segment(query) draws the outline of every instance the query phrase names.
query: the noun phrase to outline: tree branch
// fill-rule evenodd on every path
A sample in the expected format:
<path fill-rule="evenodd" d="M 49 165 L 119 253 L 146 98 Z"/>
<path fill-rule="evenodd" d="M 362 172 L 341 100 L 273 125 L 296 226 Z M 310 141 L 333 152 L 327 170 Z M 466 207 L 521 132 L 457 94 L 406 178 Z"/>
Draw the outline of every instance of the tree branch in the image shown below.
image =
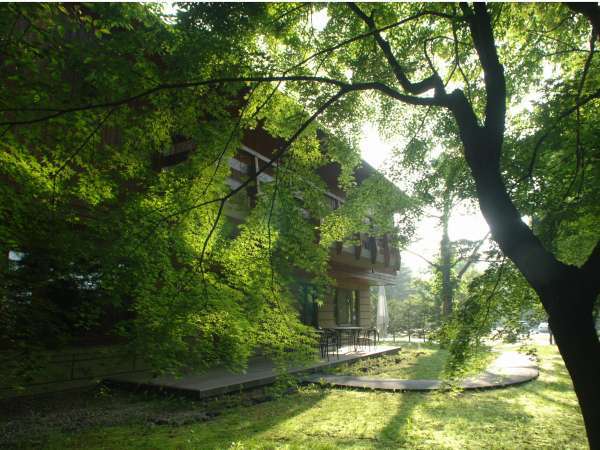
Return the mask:
<path fill-rule="evenodd" d="M 203 265 L 206 252 L 208 244 L 216 229 L 219 221 L 222 215 L 223 211 L 227 198 L 222 198 L 220 202 L 217 214 L 211 227 L 204 241 L 199 260 L 199 269 L 201 273 L 205 290 L 206 292 L 206 284 Z"/>
<path fill-rule="evenodd" d="M 600 98 L 600 88 L 598 90 L 582 99 L 572 107 L 566 110 L 558 116 L 556 123 L 539 138 L 534 147 L 533 154 L 527 172 L 520 181 L 527 179 L 532 177 L 538 153 L 542 144 L 549 135 L 558 128 L 559 121 L 567 117 L 582 106 L 595 99 Z"/>
<path fill-rule="evenodd" d="M 311 4 L 309 3 L 301 3 L 301 4 L 295 7 L 290 10 L 286 11 L 277 17 L 268 22 L 268 25 L 271 25 L 286 17 L 291 14 L 295 13 L 297 11 Z"/>
<path fill-rule="evenodd" d="M 162 217 L 159 221 L 164 221 L 183 213 L 214 203 L 220 202 L 224 203 L 229 199 L 244 189 L 264 172 L 275 164 L 287 151 L 291 145 L 317 117 L 329 107 L 352 89 L 348 88 L 343 88 L 334 95 L 319 107 L 277 151 L 273 153 L 273 157 L 260 168 L 237 187 L 222 197 L 209 200 L 181 209 L 168 215 Z"/>
<path fill-rule="evenodd" d="M 459 42 L 455 23 L 452 24 L 453 42 L 453 47 L 456 67 L 457 67 L 465 85 L 467 98 L 471 104 L 472 102 L 472 93 L 471 95 L 472 90 L 468 79 L 460 62 L 459 51 Z"/>
<path fill-rule="evenodd" d="M 486 305 L 486 312 L 484 317 L 480 325 L 478 333 L 481 334 L 486 323 L 488 319 L 491 308 L 491 301 L 495 295 L 502 279 L 505 267 L 506 258 L 504 256 L 498 270 L 498 275 L 496 279 L 495 283 L 492 289 L 487 297 L 485 301 Z"/>
<path fill-rule="evenodd" d="M 595 52 L 595 37 L 593 31 L 589 43 L 590 48 L 588 56 L 586 59 L 577 92 L 576 99 L 577 108 L 576 111 L 576 166 L 574 180 L 575 181 L 580 170 L 582 171 L 582 180 L 583 182 L 584 163 L 585 157 L 584 150 L 581 145 L 581 116 L 579 102 L 585 83 L 586 78 Z"/>
<path fill-rule="evenodd" d="M 273 296 L 273 301 L 279 306 L 279 302 L 276 294 L 275 285 L 275 271 L 274 254 L 272 246 L 272 235 L 271 226 L 273 213 L 276 197 L 278 192 L 279 184 L 279 169 L 275 173 L 274 185 L 269 210 L 267 226 L 268 236 L 269 263 L 270 269 L 270 284 L 271 292 Z"/>
<path fill-rule="evenodd" d="M 174 83 L 163 83 L 134 95 L 117 100 L 101 103 L 84 105 L 68 108 L 58 108 L 46 107 L 25 109 L 30 112 L 36 111 L 51 112 L 54 113 L 32 119 L 0 122 L 0 125 L 23 125 L 36 123 L 52 119 L 70 113 L 112 107 L 118 107 L 149 96 L 162 91 L 169 90 L 192 88 L 227 83 L 259 82 L 282 81 L 313 81 L 328 84 L 339 87 L 344 87 L 348 84 L 346 82 L 324 77 L 300 76 L 285 76 L 283 77 L 271 76 L 265 77 L 231 77 Z M 24 109 L 13 108 L 7 109 L 0 109 L 0 112 L 19 112 Z"/>
<path fill-rule="evenodd" d="M 413 83 L 407 78 L 402 67 L 394 55 L 388 42 L 383 38 L 378 31 L 373 18 L 367 15 L 354 3 L 347 3 L 348 7 L 370 28 L 377 43 L 383 52 L 385 57 L 393 71 L 396 78 L 405 91 L 413 95 L 419 95 L 430 90 L 435 89 L 435 97 L 444 97 L 445 92 L 442 80 L 434 74 L 426 79 Z M 446 104 L 440 101 L 440 106 Z"/>
<path fill-rule="evenodd" d="M 285 81 L 294 82 L 316 82 L 330 85 L 345 90 L 345 92 L 367 90 L 375 90 L 408 104 L 425 106 L 432 105 L 443 105 L 440 100 L 433 98 L 424 98 L 403 94 L 381 82 L 349 83 L 339 80 L 324 77 L 298 75 L 294 76 L 275 76 L 213 79 L 175 83 L 164 83 L 129 97 L 103 103 L 91 104 L 62 109 L 46 107 L 38 109 L 32 107 L 25 111 L 54 111 L 53 113 L 32 119 L 7 121 L 0 122 L 0 126 L 9 125 L 7 126 L 25 125 L 43 122 L 69 113 L 121 106 L 165 90 L 185 89 L 226 83 L 263 82 Z M 17 112 L 26 110 L 15 108 L 0 109 L 0 112 Z"/>
<path fill-rule="evenodd" d="M 466 272 L 471 265 L 478 260 L 476 257 L 478 250 L 489 237 L 492 232 L 488 232 L 478 243 L 474 248 L 471 254 L 464 265 L 456 276 L 456 280 L 459 281 Z"/>
<path fill-rule="evenodd" d="M 250 103 L 250 99 L 254 94 L 256 89 L 259 83 L 252 88 L 248 96 L 248 98 L 236 122 L 229 135 L 228 139 L 225 144 L 222 150 L 217 157 L 217 158 L 210 163 L 209 166 L 216 164 L 212 174 L 203 191 L 201 196 L 204 196 L 212 183 L 221 165 L 224 156 L 229 148 L 230 145 L 233 140 L 235 134 L 239 129 L 245 113 Z M 267 102 L 271 97 L 270 95 L 267 99 Z M 262 104 L 257 111 L 263 106 Z"/>
<path fill-rule="evenodd" d="M 424 10 L 411 16 L 382 27 L 373 29 L 369 31 L 344 40 L 332 46 L 316 52 L 285 71 L 287 72 L 301 66 L 315 58 L 327 53 L 330 53 L 351 43 L 383 32 L 424 16 L 430 15 L 442 17 L 454 20 L 463 20 L 459 17 L 428 10 Z"/>
<path fill-rule="evenodd" d="M 415 256 L 416 256 L 420 258 L 432 267 L 436 269 L 437 270 L 441 270 L 441 266 L 433 262 L 421 255 L 417 253 L 407 249 L 405 249 L 403 250 Z"/>
<path fill-rule="evenodd" d="M 54 172 L 51 176 L 52 184 L 52 201 L 53 213 L 56 213 L 57 199 L 57 181 L 60 174 L 75 157 L 84 149 L 103 126 L 113 113 L 115 112 L 116 108 L 111 108 L 108 112 L 98 123 L 82 142 L 63 162 Z"/>
<path fill-rule="evenodd" d="M 298 129 L 274 154 L 273 157 L 251 176 L 237 187 L 224 196 L 199 203 L 162 217 L 159 221 L 165 221 L 180 214 L 186 213 L 195 209 L 215 203 L 219 203 L 217 214 L 205 239 L 203 245 L 199 259 L 199 264 L 198 268 L 202 276 L 205 292 L 207 288 L 205 280 L 203 265 L 209 242 L 215 231 L 219 221 L 222 216 L 225 204 L 233 196 L 245 188 L 261 174 L 276 163 L 287 151 L 291 145 L 314 120 L 324 111 L 349 91 L 346 89 L 342 89 L 320 106 Z M 152 232 L 157 228 L 154 226 Z"/>
<path fill-rule="evenodd" d="M 497 149 L 496 154 L 490 155 L 494 158 L 494 162 L 499 161 L 499 152 L 504 135 L 506 108 L 506 87 L 503 67 L 499 60 L 494 39 L 491 21 L 485 4 L 477 2 L 474 5 L 474 14 L 469 7 L 461 3 L 461 8 L 465 11 L 471 34 L 484 74 L 485 87 L 486 91 L 485 126 L 487 137 L 493 140 L 494 145 L 486 146 L 490 149 Z"/>

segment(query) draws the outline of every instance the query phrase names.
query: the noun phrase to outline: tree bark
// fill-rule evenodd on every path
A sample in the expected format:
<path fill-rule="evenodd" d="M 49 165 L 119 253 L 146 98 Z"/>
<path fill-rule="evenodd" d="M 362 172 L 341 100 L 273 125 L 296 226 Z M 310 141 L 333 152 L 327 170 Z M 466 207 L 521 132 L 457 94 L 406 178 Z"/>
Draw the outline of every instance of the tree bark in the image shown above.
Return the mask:
<path fill-rule="evenodd" d="M 596 295 L 592 292 L 586 292 L 585 283 L 581 278 L 581 269 L 571 268 L 562 278 L 555 281 L 553 288 L 549 288 L 543 295 L 542 303 L 554 305 L 553 311 L 550 315 L 549 322 L 557 346 L 571 377 L 584 419 L 589 443 L 591 449 L 600 449 L 600 342 L 597 336 L 592 315 L 592 306 Z"/>
<path fill-rule="evenodd" d="M 449 237 L 448 228 L 450 216 L 450 207 L 449 202 L 445 199 L 443 207 L 441 222 L 442 222 L 442 238 L 440 244 L 440 264 L 439 268 L 442 276 L 441 297 L 442 303 L 442 316 L 446 318 L 452 314 L 453 306 L 453 294 L 452 265 L 452 258 L 451 243 Z"/>

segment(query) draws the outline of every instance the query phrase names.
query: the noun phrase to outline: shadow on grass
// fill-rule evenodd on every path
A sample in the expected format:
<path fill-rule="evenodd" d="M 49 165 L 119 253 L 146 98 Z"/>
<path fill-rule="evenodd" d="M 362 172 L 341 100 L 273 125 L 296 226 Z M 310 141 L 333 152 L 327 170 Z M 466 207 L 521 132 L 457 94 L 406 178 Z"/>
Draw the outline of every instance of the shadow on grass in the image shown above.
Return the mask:
<path fill-rule="evenodd" d="M 560 399 L 558 399 L 552 396 L 541 393 L 540 391 L 546 388 L 536 388 L 529 391 L 532 395 L 539 397 L 540 399 L 549 403 L 555 404 L 565 408 L 570 408 L 575 410 L 580 411 L 579 405 L 576 401 L 571 403 Z"/>
<path fill-rule="evenodd" d="M 284 422 L 291 420 L 314 408 L 328 396 L 328 392 L 316 388 L 285 396 L 276 400 L 251 406 L 241 406 L 228 411 L 214 420 L 195 427 L 195 440 L 199 446 L 193 448 L 219 449 L 228 448 L 234 442 L 244 443 L 250 440 L 250 448 L 254 443 L 259 444 L 262 440 L 261 435 L 268 432 Z M 280 440 L 286 440 L 281 436 L 270 438 Z"/>
<path fill-rule="evenodd" d="M 543 385 L 545 390 L 550 390 L 560 392 L 573 391 L 573 387 L 572 382 L 562 360 L 549 360 L 539 368 L 541 376 L 538 378 L 538 382 Z"/>
<path fill-rule="evenodd" d="M 569 408 L 579 409 L 572 382 L 561 358 L 559 357 L 551 357 L 542 362 L 539 367 L 540 375 L 534 383 L 527 386 L 527 391 L 545 401 Z M 573 394 L 573 402 L 569 403 L 566 399 L 568 394 Z"/>
<path fill-rule="evenodd" d="M 413 346 L 402 347 L 397 353 L 361 359 L 339 365 L 335 367 L 324 368 L 320 371 L 328 374 L 360 376 L 383 379 L 437 379 L 443 368 L 447 352 L 432 345 L 417 344 Z M 433 353 L 427 354 L 433 349 Z"/>
<path fill-rule="evenodd" d="M 490 426 L 490 422 L 505 423 L 511 423 L 515 421 L 524 422 L 531 420 L 531 416 L 524 411 L 516 410 L 514 404 L 488 395 L 482 395 L 484 391 L 463 391 L 462 393 L 450 391 L 435 391 L 431 392 L 410 392 L 395 394 L 404 396 L 396 413 L 379 433 L 377 448 L 408 448 L 421 445 L 412 434 L 421 427 L 417 421 L 422 420 L 428 421 L 427 428 L 431 427 L 431 422 L 437 422 L 441 431 L 448 425 L 457 427 L 460 422 L 465 420 L 476 429 L 482 430 L 477 434 L 486 435 L 484 429 Z M 442 375 L 444 365 L 442 360 L 442 364 L 436 364 L 439 379 Z M 423 358 L 422 362 L 427 363 L 426 358 L 435 359 L 441 359 L 435 353 Z"/>
<path fill-rule="evenodd" d="M 396 394 L 403 396 L 403 400 L 397 412 L 381 431 L 380 436 L 381 441 L 386 442 L 396 442 L 399 446 L 404 442 L 403 435 L 406 434 L 406 428 L 410 423 L 411 416 L 416 408 L 431 397 L 432 393 L 414 392 Z M 439 349 L 427 356 L 423 356 L 419 358 L 419 363 L 430 364 L 440 360 L 438 353 Z M 439 377 L 442 373 L 444 367 L 443 364 L 436 364 L 434 373 Z"/>
<path fill-rule="evenodd" d="M 16 414 L 4 421 L 0 419 L 0 448 L 91 448 L 131 448 L 178 448 L 189 444 L 190 438 L 197 442 L 192 448 L 228 448 L 233 441 L 250 439 L 315 406 L 328 395 L 318 390 L 286 395 L 273 400 L 254 402 L 250 394 L 232 394 L 209 400 L 193 400 L 179 396 L 166 397 L 155 393 L 134 393 L 113 389 L 107 397 L 99 397 L 93 392 L 78 394 L 71 398 L 64 395 L 41 408 L 36 407 L 37 402 L 30 402 L 28 406 L 37 409 L 28 414 Z"/>

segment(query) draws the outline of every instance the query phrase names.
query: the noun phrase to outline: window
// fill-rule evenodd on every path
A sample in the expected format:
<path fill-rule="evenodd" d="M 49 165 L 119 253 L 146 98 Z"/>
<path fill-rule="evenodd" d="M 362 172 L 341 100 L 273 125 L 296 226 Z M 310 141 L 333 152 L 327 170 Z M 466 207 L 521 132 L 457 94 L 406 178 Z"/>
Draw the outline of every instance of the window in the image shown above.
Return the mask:
<path fill-rule="evenodd" d="M 336 210 L 339 206 L 338 200 L 328 195 L 325 195 L 326 198 L 329 204 L 330 209 L 332 210 Z"/>
<path fill-rule="evenodd" d="M 25 258 L 26 254 L 23 252 L 12 250 L 11 249 L 8 253 L 8 266 L 9 270 L 11 270 L 15 271 L 22 267 L 22 265 L 21 261 Z"/>
<path fill-rule="evenodd" d="M 358 325 L 359 321 L 359 303 L 360 299 L 358 290 L 342 289 L 336 289 L 335 307 L 336 315 L 336 321 L 337 325 Z"/>
<path fill-rule="evenodd" d="M 302 284 L 300 288 L 300 317 L 303 324 L 318 327 L 318 314 L 317 293 L 315 287 L 309 284 Z"/>

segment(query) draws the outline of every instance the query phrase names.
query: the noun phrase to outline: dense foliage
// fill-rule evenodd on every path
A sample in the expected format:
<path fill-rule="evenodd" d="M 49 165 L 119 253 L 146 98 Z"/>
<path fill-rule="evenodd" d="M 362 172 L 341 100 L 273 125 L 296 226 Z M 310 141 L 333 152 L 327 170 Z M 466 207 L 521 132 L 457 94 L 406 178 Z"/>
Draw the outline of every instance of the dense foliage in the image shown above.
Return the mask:
<path fill-rule="evenodd" d="M 378 175 L 357 186 L 353 173 L 360 160 L 356 147 L 356 131 L 316 137 L 329 123 L 308 122 L 311 108 L 298 103 L 292 95 L 278 92 L 274 83 L 234 83 L 159 90 L 134 101 L 113 102 L 160 84 L 197 79 L 246 76 L 271 64 L 264 52 L 285 30 L 299 32 L 301 24 L 276 20 L 288 7 L 284 5 L 189 5 L 173 26 L 163 22 L 154 6 L 133 4 L 37 5 L 2 5 L 2 77 L 7 87 L 0 95 L 2 143 L 0 246 L 4 255 L 11 254 L 12 262 L 2 265 L 2 347 L 18 352 L 15 359 L 26 372 L 40 362 L 39 350 L 83 343 L 104 343 L 106 335 L 120 336 L 155 367 L 170 371 L 184 366 L 202 368 L 219 363 L 239 369 L 256 348 L 277 358 L 306 357 L 314 344 L 312 330 L 299 322 L 295 294 L 298 281 L 312 282 L 322 299 L 331 283 L 327 273 L 330 244 L 363 230 L 378 234 L 397 229 L 389 218 L 409 206 L 408 199 Z M 260 127 L 272 136 L 289 142 L 272 183 L 263 183 L 254 208 L 250 209 L 245 189 L 230 195 L 228 161 L 239 147 L 244 130 Z M 333 213 L 324 201 L 325 186 L 315 169 L 334 160 L 342 165 L 341 183 L 349 197 L 345 205 Z M 248 214 L 239 228 L 225 218 L 228 209 Z M 180 145 L 190 147 L 183 162 L 174 164 L 169 161 Z M 410 215 L 405 215 L 400 225 L 406 235 L 410 228 Z M 369 213 L 373 219 L 367 231 L 363 219 Z"/>
<path fill-rule="evenodd" d="M 382 134 L 397 138 L 400 161 L 395 178 L 412 194 L 411 182 L 441 151 L 466 163 L 470 177 L 460 189 L 476 198 L 502 254 L 483 277 L 472 285 L 473 301 L 466 301 L 458 335 L 485 332 L 494 322 L 486 318 L 495 311 L 516 311 L 525 300 L 538 298 L 547 312 L 581 404 L 591 445 L 598 447 L 599 345 L 591 315 L 600 290 L 597 274 L 600 263 L 598 236 L 599 141 L 597 134 L 599 75 L 595 46 L 600 35 L 600 8 L 596 5 L 396 3 L 364 4 L 202 4 L 184 4 L 173 26 L 161 22 L 150 6 L 112 4 L 87 6 L 4 5 L 2 74 L 9 88 L 0 93 L 3 133 L 2 224 L 0 240 L 4 253 L 14 249 L 29 255 L 22 263 L 33 283 L 31 290 L 4 289 L 9 302 L 2 307 L 15 331 L 20 318 L 10 316 L 13 304 L 27 305 L 52 295 L 47 280 L 59 280 L 79 289 L 98 285 L 104 300 L 128 305 L 135 314 L 129 332 L 175 360 L 189 351 L 208 361 L 235 354 L 230 362 L 243 360 L 252 345 L 265 340 L 284 348 L 288 308 L 270 307 L 287 296 L 287 274 L 273 262 L 295 248 L 290 263 L 318 276 L 324 266 L 323 251 L 314 248 L 317 241 L 327 245 L 358 223 L 365 202 L 352 180 L 361 121 L 368 117 L 378 120 Z M 218 216 L 231 196 L 225 183 L 227 164 L 222 163 L 236 148 L 243 130 L 259 125 L 285 142 L 273 157 L 311 183 L 301 197 L 313 219 L 325 223 L 319 239 L 308 239 L 316 228 L 298 217 L 300 209 L 293 206 L 299 185 L 282 177 L 263 198 L 234 241 Z M 348 202 L 349 213 L 324 216 L 316 195 L 309 194 L 320 185 L 313 172 L 318 157 L 342 163 L 341 183 L 357 199 Z M 166 170 L 161 157 L 182 135 L 198 145 L 185 164 Z M 496 297 L 498 308 L 487 308 L 505 270 L 506 293 L 519 298 Z M 405 200 L 390 201 L 370 182 L 365 184 L 383 206 L 405 204 Z M 317 146 L 316 118 L 334 137 Z M 191 330 L 198 330 L 201 345 L 195 346 Z M 247 250 L 255 256 L 248 267 Z M 261 283 L 267 270 L 271 283 Z"/>

